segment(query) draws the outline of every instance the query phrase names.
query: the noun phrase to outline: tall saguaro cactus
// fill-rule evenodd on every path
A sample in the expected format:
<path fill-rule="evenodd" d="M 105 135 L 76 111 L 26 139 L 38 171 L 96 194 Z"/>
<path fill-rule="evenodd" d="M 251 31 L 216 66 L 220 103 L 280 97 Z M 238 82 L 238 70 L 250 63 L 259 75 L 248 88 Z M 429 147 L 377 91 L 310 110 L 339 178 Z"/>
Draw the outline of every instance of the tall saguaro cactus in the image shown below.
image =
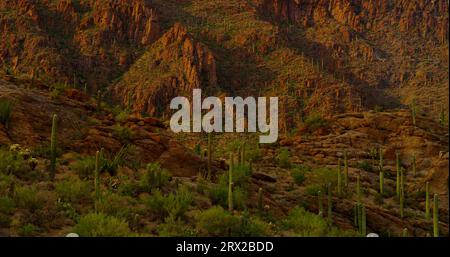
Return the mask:
<path fill-rule="evenodd" d="M 396 194 L 399 199 L 400 196 L 400 163 L 399 154 L 400 153 L 396 152 Z"/>
<path fill-rule="evenodd" d="M 379 175 L 379 185 L 380 195 L 383 196 L 384 192 L 384 171 L 382 170 L 380 170 Z"/>
<path fill-rule="evenodd" d="M 318 206 L 319 210 L 318 215 L 321 217 L 323 217 L 323 198 L 322 191 L 319 190 L 318 193 L 318 204 L 319 208 Z"/>
<path fill-rule="evenodd" d="M 331 183 L 329 183 L 328 186 L 328 207 L 327 205 L 328 209 L 328 222 L 330 226 L 332 223 L 332 198 Z"/>
<path fill-rule="evenodd" d="M 232 212 L 234 208 L 233 205 L 233 177 L 234 159 L 233 154 L 230 154 L 230 162 L 229 173 L 228 198 L 228 208 L 229 212 Z"/>
<path fill-rule="evenodd" d="M 263 189 L 260 187 L 258 191 L 258 209 L 261 214 L 263 211 Z"/>
<path fill-rule="evenodd" d="M 52 120 L 51 140 L 50 153 L 51 151 L 50 168 L 50 177 L 52 181 L 54 180 L 56 171 L 56 154 L 57 134 L 57 120 L 58 116 L 55 114 L 54 113 Z"/>
<path fill-rule="evenodd" d="M 357 189 L 356 187 L 357 195 L 357 201 L 360 205 L 361 201 L 361 183 L 360 181 L 361 179 L 359 174 L 357 177 Z"/>
<path fill-rule="evenodd" d="M 341 158 L 339 158 L 338 161 L 338 169 L 337 178 L 338 182 L 337 180 L 338 192 L 338 196 L 341 196 L 342 194 L 342 183 L 341 166 Z"/>
<path fill-rule="evenodd" d="M 429 186 L 429 182 L 427 182 L 426 185 L 426 199 L 425 212 L 425 216 L 426 220 L 428 220 L 429 221 L 431 217 L 430 212 L 430 201 Z"/>
<path fill-rule="evenodd" d="M 347 151 L 344 151 L 344 186 L 347 187 L 348 185 L 348 160 Z"/>
<path fill-rule="evenodd" d="M 209 181 L 212 177 L 212 169 L 211 165 L 212 161 L 212 145 L 211 147 L 212 141 L 212 133 L 208 133 L 208 137 L 207 154 L 207 167 L 208 171 L 207 178 Z"/>
<path fill-rule="evenodd" d="M 439 237 L 439 205 L 438 200 L 439 202 L 438 195 L 436 194 L 434 194 L 433 211 L 433 231 L 434 237 Z"/>

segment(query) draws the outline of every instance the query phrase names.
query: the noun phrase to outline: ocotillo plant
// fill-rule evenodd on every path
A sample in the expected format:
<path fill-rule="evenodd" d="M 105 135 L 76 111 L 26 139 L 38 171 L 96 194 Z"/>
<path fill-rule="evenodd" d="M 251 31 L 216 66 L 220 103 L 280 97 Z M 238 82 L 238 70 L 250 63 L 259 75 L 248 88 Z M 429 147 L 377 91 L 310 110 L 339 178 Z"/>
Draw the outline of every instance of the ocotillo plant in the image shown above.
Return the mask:
<path fill-rule="evenodd" d="M 233 173 L 234 159 L 233 154 L 230 154 L 230 162 L 229 173 L 229 177 L 228 200 L 228 209 L 231 213 L 233 210 Z"/>
<path fill-rule="evenodd" d="M 400 196 L 400 165 L 399 154 L 400 153 L 396 152 L 396 194 L 399 199 Z"/>
<path fill-rule="evenodd" d="M 50 177 L 52 181 L 54 180 L 56 171 L 56 156 L 57 132 L 57 117 L 59 117 L 55 114 L 54 113 L 52 121 L 51 140 L 50 153 L 51 151 L 50 168 Z"/>
<path fill-rule="evenodd" d="M 323 217 L 323 198 L 322 191 L 319 190 L 318 193 L 318 206 L 319 210 L 318 215 L 321 217 Z"/>
<path fill-rule="evenodd" d="M 430 220 L 430 204 L 429 187 L 429 182 L 427 182 L 426 185 L 426 199 L 425 212 L 425 216 L 426 220 Z"/>
<path fill-rule="evenodd" d="M 344 184 L 346 188 L 348 185 L 348 160 L 347 151 L 344 151 Z"/>
<path fill-rule="evenodd" d="M 331 225 L 332 223 L 332 197 L 331 193 L 332 195 L 331 188 L 331 183 L 329 183 L 328 186 L 328 224 Z"/>
<path fill-rule="evenodd" d="M 342 186 L 341 169 L 341 160 L 339 157 L 338 162 L 338 166 L 337 179 L 338 195 L 339 196 L 343 195 L 342 194 Z"/>
<path fill-rule="evenodd" d="M 258 209 L 261 214 L 263 211 L 263 189 L 260 187 L 258 191 Z"/>
<path fill-rule="evenodd" d="M 209 181 L 212 177 L 211 178 L 212 172 L 211 164 L 212 160 L 212 145 L 211 147 L 212 141 L 212 133 L 208 133 L 208 137 L 207 154 L 207 167 L 208 171 L 207 178 Z M 232 165 L 231 163 L 230 165 Z"/>
<path fill-rule="evenodd" d="M 433 231 L 434 237 L 439 237 L 439 211 L 438 200 L 439 202 L 438 195 L 436 194 L 434 194 L 433 215 Z"/>
<path fill-rule="evenodd" d="M 417 154 L 413 153 L 412 168 L 413 172 L 413 176 L 416 177 L 416 155 Z"/>

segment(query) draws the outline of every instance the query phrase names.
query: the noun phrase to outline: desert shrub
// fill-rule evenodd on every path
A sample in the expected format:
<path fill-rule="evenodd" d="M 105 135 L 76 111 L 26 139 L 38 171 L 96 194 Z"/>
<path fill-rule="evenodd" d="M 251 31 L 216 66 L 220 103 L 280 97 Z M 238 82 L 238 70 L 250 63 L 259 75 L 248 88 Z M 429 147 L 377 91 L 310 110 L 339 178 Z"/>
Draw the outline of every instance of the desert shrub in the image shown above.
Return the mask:
<path fill-rule="evenodd" d="M 78 159 L 73 163 L 70 166 L 71 170 L 72 170 L 78 175 L 80 179 L 87 179 L 93 175 L 95 168 L 95 157 L 91 156 L 87 156 L 89 157 L 83 157 Z"/>
<path fill-rule="evenodd" d="M 131 179 L 125 178 L 121 178 L 120 181 L 120 183 L 117 189 L 117 192 L 121 195 L 125 196 L 129 196 L 133 197 L 138 195 L 141 191 L 141 187 L 137 181 Z"/>
<path fill-rule="evenodd" d="M 12 152 L 3 148 L 0 148 L 0 172 L 6 174 L 12 174 L 22 178 L 28 175 L 31 170 L 30 166 L 28 164 L 23 158 L 23 157 L 18 154 L 14 152 Z"/>
<path fill-rule="evenodd" d="M 102 196 L 101 200 L 97 202 L 97 208 L 98 212 L 103 213 L 107 215 L 125 219 L 129 219 L 131 217 L 132 207 L 135 202 L 133 198 L 120 195 L 108 192 Z"/>
<path fill-rule="evenodd" d="M 289 168 L 291 167 L 290 156 L 289 150 L 285 148 L 284 148 L 282 149 L 281 149 L 277 156 L 277 161 L 279 166 L 283 168 Z"/>
<path fill-rule="evenodd" d="M 190 191 L 185 187 L 181 186 L 175 194 L 171 193 L 165 196 L 161 193 L 162 192 L 158 189 L 153 190 L 150 196 L 145 199 L 144 201 L 149 208 L 159 217 L 163 217 L 172 216 L 176 218 L 183 216 L 193 201 L 193 197 Z"/>
<path fill-rule="evenodd" d="M 304 124 L 308 132 L 313 132 L 318 129 L 324 127 L 325 127 L 329 124 L 328 123 L 320 114 L 310 114 L 305 120 Z"/>
<path fill-rule="evenodd" d="M 115 116 L 115 121 L 121 123 L 126 121 L 128 117 L 129 113 L 127 111 L 123 110 L 121 111 L 116 115 Z"/>
<path fill-rule="evenodd" d="M 38 145 L 32 149 L 32 156 L 41 157 L 46 159 L 50 159 L 51 157 L 51 153 L 50 142 L 45 142 Z M 56 156 L 59 157 L 60 157 L 63 152 L 62 149 L 62 142 L 58 141 L 58 143 L 56 147 Z"/>
<path fill-rule="evenodd" d="M 6 99 L 0 98 L 0 123 L 4 125 L 7 129 L 9 127 L 11 116 L 12 111 L 13 107 L 13 103 L 10 100 Z"/>
<path fill-rule="evenodd" d="M 291 171 L 291 175 L 293 178 L 295 183 L 299 185 L 302 185 L 306 179 L 306 173 L 310 171 L 311 170 L 309 167 L 302 165 L 296 165 Z"/>
<path fill-rule="evenodd" d="M 4 197 L 0 196 L 0 227 L 8 227 L 11 221 L 11 216 L 15 209 L 15 205 L 13 200 L 12 199 L 8 197 Z"/>
<path fill-rule="evenodd" d="M 312 184 L 310 185 L 308 185 L 305 190 L 306 190 L 306 194 L 312 196 L 317 196 L 319 191 L 325 192 L 324 191 L 323 187 L 322 185 Z"/>
<path fill-rule="evenodd" d="M 270 226 L 257 218 L 253 218 L 249 217 L 248 213 L 244 213 L 243 216 L 236 216 L 229 213 L 219 206 L 215 206 L 196 215 L 197 223 L 196 225 L 200 232 L 209 236 L 265 236 L 270 234 Z"/>
<path fill-rule="evenodd" d="M 170 175 L 165 169 L 161 168 L 160 164 L 156 163 L 149 163 L 146 168 L 146 171 L 140 180 L 140 185 L 143 191 L 150 192 L 154 189 L 159 188 L 161 188 L 168 183 L 170 179 Z"/>
<path fill-rule="evenodd" d="M 35 212 L 37 210 L 42 209 L 46 202 L 46 200 L 45 196 L 41 192 L 37 190 L 35 186 L 25 186 L 21 187 L 16 187 L 14 192 L 14 196 L 13 198 L 15 203 L 17 207 L 30 210 L 31 212 Z"/>
<path fill-rule="evenodd" d="M 189 226 L 179 218 L 175 218 L 172 216 L 168 216 L 164 221 L 164 223 L 158 225 L 157 227 L 157 231 L 160 237 L 190 237 L 195 236 L 198 234 L 196 230 Z"/>
<path fill-rule="evenodd" d="M 27 224 L 22 225 L 18 230 L 19 235 L 25 237 L 29 237 L 35 235 L 38 229 L 36 226 L 30 223 L 25 223 Z"/>
<path fill-rule="evenodd" d="M 311 171 L 311 176 L 309 176 L 308 180 L 309 182 L 310 179 L 312 184 L 320 184 L 325 185 L 329 183 L 333 184 L 331 185 L 336 185 L 337 183 L 337 171 L 335 170 L 330 169 L 326 167 L 319 167 L 317 168 L 313 168 Z"/>
<path fill-rule="evenodd" d="M 103 152 L 101 155 L 100 166 L 101 172 L 105 171 L 109 173 L 110 175 L 115 176 L 119 167 L 124 165 L 128 163 L 127 157 L 129 154 L 131 147 L 130 145 L 126 145 L 121 148 L 118 152 L 112 155 L 106 156 Z"/>
<path fill-rule="evenodd" d="M 59 198 L 66 202 L 73 203 L 79 203 L 85 200 L 90 200 L 91 187 L 89 182 L 83 181 L 77 178 L 72 178 L 56 183 L 56 191 Z"/>
<path fill-rule="evenodd" d="M 281 222 L 281 226 L 283 229 L 292 231 L 296 236 L 307 236 L 305 237 L 311 236 L 316 237 L 325 236 L 327 232 L 327 224 L 326 220 L 317 215 L 311 213 L 306 211 L 302 208 L 297 207 L 291 211 L 289 215 Z"/>
<path fill-rule="evenodd" d="M 123 142 L 126 143 L 130 142 L 133 137 L 133 133 L 131 129 L 127 127 L 119 126 L 121 125 L 117 125 L 113 127 L 113 135 Z"/>
<path fill-rule="evenodd" d="M 365 160 L 357 164 L 357 168 L 368 172 L 372 172 L 373 171 L 373 167 L 372 166 L 368 161 Z"/>
<path fill-rule="evenodd" d="M 12 195 L 13 192 L 12 191 L 15 184 L 13 175 L 7 175 L 0 172 L 0 196 L 3 196 Z"/>
<path fill-rule="evenodd" d="M 132 236 L 129 226 L 127 222 L 121 219 L 114 217 L 108 216 L 104 214 L 100 213 L 90 213 L 80 218 L 78 224 L 74 228 L 74 232 L 78 234 L 83 237 L 115 237 Z"/>

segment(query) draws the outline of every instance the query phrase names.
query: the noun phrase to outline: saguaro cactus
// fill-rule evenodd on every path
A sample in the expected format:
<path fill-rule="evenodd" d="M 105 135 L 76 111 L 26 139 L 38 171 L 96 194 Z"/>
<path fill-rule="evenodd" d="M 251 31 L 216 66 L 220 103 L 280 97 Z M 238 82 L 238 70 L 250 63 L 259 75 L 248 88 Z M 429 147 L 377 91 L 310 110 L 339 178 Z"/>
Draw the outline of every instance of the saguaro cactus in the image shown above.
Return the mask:
<path fill-rule="evenodd" d="M 426 199 L 425 212 L 425 216 L 426 220 L 430 220 L 430 203 L 429 186 L 429 182 L 427 182 L 426 185 Z"/>
<path fill-rule="evenodd" d="M 412 164 L 413 176 L 416 177 L 416 155 L 414 152 L 413 157 Z"/>
<path fill-rule="evenodd" d="M 332 223 L 332 196 L 331 187 L 331 183 L 329 183 L 328 186 L 328 222 L 330 226 Z"/>
<path fill-rule="evenodd" d="M 434 237 L 439 237 L 439 211 L 438 200 L 439 202 L 438 195 L 436 194 L 434 194 L 433 215 L 433 231 Z"/>
<path fill-rule="evenodd" d="M 258 209 L 261 214 L 263 211 L 263 189 L 260 187 L 258 191 Z"/>
<path fill-rule="evenodd" d="M 383 196 L 384 192 L 384 171 L 382 170 L 380 170 L 379 175 L 379 182 L 380 184 L 379 183 L 380 190 L 379 188 L 380 192 L 380 195 Z"/>
<path fill-rule="evenodd" d="M 416 99 L 413 99 L 411 106 L 411 113 L 412 117 L 413 125 L 416 126 L 416 120 L 417 108 Z"/>
<path fill-rule="evenodd" d="M 319 190 L 318 193 L 318 202 L 319 210 L 318 215 L 321 217 L 323 217 L 323 198 L 322 191 Z"/>
<path fill-rule="evenodd" d="M 361 231 L 362 235 L 366 235 L 367 233 L 367 226 L 366 213 L 366 209 L 364 205 L 362 205 L 361 210 Z"/>
<path fill-rule="evenodd" d="M 400 195 L 400 216 L 403 220 L 404 216 L 404 192 L 402 187 Z"/>
<path fill-rule="evenodd" d="M 207 167 L 208 171 L 207 178 L 209 181 L 212 177 L 212 170 L 211 166 L 212 160 L 212 145 L 211 147 L 212 141 L 212 133 L 208 133 L 208 137 L 207 154 Z"/>
<path fill-rule="evenodd" d="M 343 195 L 342 194 L 342 186 L 341 169 L 341 160 L 339 157 L 338 162 L 338 166 L 337 179 L 338 195 L 339 196 Z"/>
<path fill-rule="evenodd" d="M 230 164 L 229 173 L 229 177 L 228 200 L 228 208 L 229 212 L 232 212 L 233 210 L 233 173 L 234 159 L 233 154 L 230 154 Z"/>
<path fill-rule="evenodd" d="M 50 177 L 52 181 L 54 180 L 56 171 L 56 156 L 57 132 L 57 120 L 58 116 L 55 114 L 54 113 L 52 121 L 51 140 L 50 153 L 51 151 L 50 168 Z"/>
<path fill-rule="evenodd" d="M 400 165 L 399 154 L 400 153 L 396 152 L 396 194 L 399 199 L 400 196 Z"/>
<path fill-rule="evenodd" d="M 358 175 L 357 178 L 357 189 L 356 187 L 357 195 L 357 201 L 360 205 L 361 201 L 361 188 L 360 175 Z"/>
<path fill-rule="evenodd" d="M 348 160 L 347 151 L 344 151 L 344 184 L 346 188 L 348 185 Z"/>

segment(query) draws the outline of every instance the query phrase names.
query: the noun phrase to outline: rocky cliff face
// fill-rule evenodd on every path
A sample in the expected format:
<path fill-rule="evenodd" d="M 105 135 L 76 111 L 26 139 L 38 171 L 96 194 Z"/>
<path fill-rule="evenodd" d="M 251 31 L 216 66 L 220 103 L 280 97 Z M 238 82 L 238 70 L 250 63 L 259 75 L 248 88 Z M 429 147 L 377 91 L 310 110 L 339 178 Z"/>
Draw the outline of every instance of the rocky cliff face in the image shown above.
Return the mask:
<path fill-rule="evenodd" d="M 75 1 L 70 0 L 60 1 L 10 0 L 0 2 L 0 24 L 1 44 L 0 61 L 16 74 L 20 74 L 45 80 L 50 84 L 55 82 L 73 84 L 83 88 L 85 82 L 94 89 L 109 82 L 119 72 L 129 66 L 136 57 L 136 50 L 154 41 L 159 33 L 158 17 L 154 8 L 146 1 L 142 0 L 124 1 Z"/>
<path fill-rule="evenodd" d="M 448 38 L 448 2 L 443 0 L 419 0 L 409 1 L 405 0 L 387 1 L 336 0 L 329 1 L 323 0 L 318 1 L 310 0 L 258 0 L 264 12 L 271 15 L 277 19 L 300 23 L 305 26 L 311 26 L 325 22 L 329 19 L 333 19 L 341 24 L 346 25 L 356 32 L 360 33 L 364 33 L 368 30 L 376 31 L 385 29 L 386 26 L 391 26 L 404 33 L 413 34 L 425 38 L 432 38 L 436 40 L 440 43 L 444 43 Z"/>
<path fill-rule="evenodd" d="M 133 110 L 140 113 L 146 113 L 152 115 L 161 115 L 167 111 L 173 97 L 183 95 L 188 96 L 192 94 L 194 88 L 199 88 L 211 91 L 217 86 L 216 63 L 214 55 L 204 44 L 194 40 L 188 34 L 186 28 L 179 24 L 175 24 L 172 28 L 161 37 L 130 69 L 119 83 L 113 87 L 113 96 L 126 106 L 130 103 Z"/>

